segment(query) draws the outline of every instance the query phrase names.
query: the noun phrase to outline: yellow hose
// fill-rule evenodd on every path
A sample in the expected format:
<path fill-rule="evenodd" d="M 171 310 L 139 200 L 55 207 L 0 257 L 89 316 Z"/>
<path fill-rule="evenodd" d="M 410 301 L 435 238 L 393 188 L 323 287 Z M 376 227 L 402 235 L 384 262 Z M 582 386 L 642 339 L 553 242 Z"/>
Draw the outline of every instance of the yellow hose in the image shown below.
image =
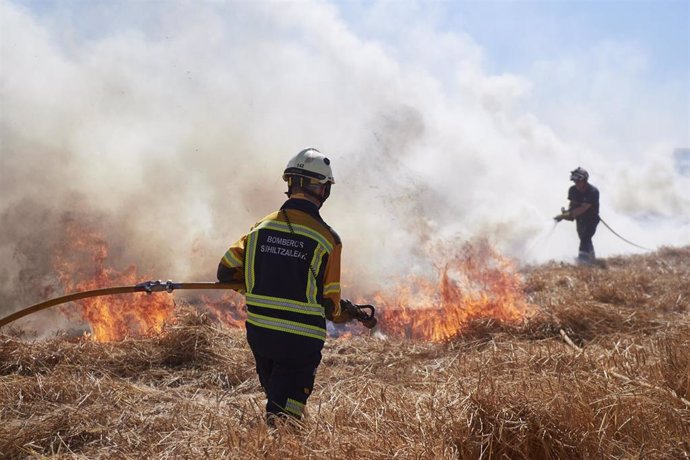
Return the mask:
<path fill-rule="evenodd" d="M 162 284 L 159 282 L 148 282 L 149 284 L 143 283 L 133 286 L 123 286 L 84 291 L 70 294 L 42 302 L 23 309 L 11 314 L 4 318 L 0 319 L 0 328 L 18 319 L 29 315 L 38 311 L 46 309 L 56 305 L 91 297 L 139 292 L 171 292 L 178 289 L 189 289 L 193 290 L 206 289 L 233 289 L 233 285 L 229 284 L 207 282 Z"/>

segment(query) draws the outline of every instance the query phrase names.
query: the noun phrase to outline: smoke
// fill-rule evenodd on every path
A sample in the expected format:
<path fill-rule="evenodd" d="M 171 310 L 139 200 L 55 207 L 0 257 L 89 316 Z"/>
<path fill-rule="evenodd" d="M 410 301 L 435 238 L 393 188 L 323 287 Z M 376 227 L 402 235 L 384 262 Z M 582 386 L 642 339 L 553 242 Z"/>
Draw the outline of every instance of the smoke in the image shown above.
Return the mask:
<path fill-rule="evenodd" d="M 672 150 L 689 142 L 687 109 L 666 86 L 643 90 L 646 62 L 636 49 L 612 45 L 584 55 L 540 62 L 525 74 L 492 74 L 486 70 L 484 49 L 463 31 L 436 30 L 439 11 L 416 4 L 396 11 L 396 27 L 388 27 L 392 5 L 377 4 L 363 16 L 357 32 L 334 5 L 323 2 L 140 3 L 107 2 L 24 5 L 1 0 L 0 138 L 0 254 L 5 262 L 0 270 L 0 311 L 11 311 L 42 297 L 52 283 L 50 252 L 64 240 L 64 219 L 78 219 L 86 227 L 99 229 L 111 247 L 110 262 L 117 267 L 134 266 L 157 279 L 213 280 L 218 261 L 228 246 L 259 219 L 283 203 L 281 173 L 289 157 L 306 146 L 318 148 L 332 159 L 337 183 L 321 214 L 344 239 L 344 288 L 361 292 L 385 287 L 395 275 L 426 272 L 438 261 L 430 260 L 431 246 L 485 237 L 504 253 L 527 263 L 575 256 L 577 244 L 574 226 L 563 222 L 551 236 L 552 217 L 566 201 L 569 170 L 583 165 L 602 194 L 602 216 L 626 237 L 648 247 L 690 244 L 690 181 L 673 167 Z M 594 241 L 599 256 L 637 251 L 601 228 Z M 575 77 L 592 68 L 596 85 Z M 640 106 L 631 95 L 645 94 Z M 673 117 L 668 108 L 681 108 Z"/>

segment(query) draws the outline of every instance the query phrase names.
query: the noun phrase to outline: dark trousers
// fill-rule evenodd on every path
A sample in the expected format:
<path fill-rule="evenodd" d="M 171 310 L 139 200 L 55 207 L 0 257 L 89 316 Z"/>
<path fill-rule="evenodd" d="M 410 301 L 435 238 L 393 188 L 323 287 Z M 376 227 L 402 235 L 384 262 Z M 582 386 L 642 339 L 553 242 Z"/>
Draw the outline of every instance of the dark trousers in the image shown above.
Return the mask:
<path fill-rule="evenodd" d="M 580 240 L 578 257 L 581 259 L 587 259 L 594 262 L 595 257 L 595 253 L 592 241 L 592 237 L 594 236 L 599 220 L 576 220 L 576 227 L 578 235 Z"/>
<path fill-rule="evenodd" d="M 300 419 L 307 401 L 313 389 L 316 372 L 321 360 L 321 350 L 323 342 L 287 333 L 262 328 L 247 324 L 247 338 L 255 359 L 256 369 L 260 383 L 267 397 L 266 410 L 270 422 L 271 415 L 290 416 Z"/>
<path fill-rule="evenodd" d="M 254 353 L 256 368 L 260 383 L 263 388 L 267 398 L 266 411 L 268 416 L 273 415 L 288 415 L 298 418 L 302 417 L 303 410 L 313 389 L 318 362 L 308 364 L 300 363 L 280 362 Z"/>

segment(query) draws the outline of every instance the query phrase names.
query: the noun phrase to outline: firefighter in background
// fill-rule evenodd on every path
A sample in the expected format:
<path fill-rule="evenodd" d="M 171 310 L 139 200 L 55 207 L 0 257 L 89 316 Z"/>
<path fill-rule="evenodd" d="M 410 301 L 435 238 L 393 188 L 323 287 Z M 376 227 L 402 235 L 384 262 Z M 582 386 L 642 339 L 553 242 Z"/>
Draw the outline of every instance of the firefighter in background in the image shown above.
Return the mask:
<path fill-rule="evenodd" d="M 595 262 L 595 253 L 592 241 L 592 238 L 596 231 L 596 228 L 600 220 L 599 215 L 599 192 L 597 188 L 588 182 L 589 174 L 585 169 L 579 167 L 570 173 L 570 178 L 575 184 L 569 188 L 568 195 L 569 207 L 566 211 L 563 207 L 560 214 L 553 218 L 558 222 L 565 220 L 576 220 L 576 225 L 577 233 L 580 240 L 579 251 L 577 261 L 583 264 L 591 264 Z"/>
<path fill-rule="evenodd" d="M 288 199 L 279 210 L 263 218 L 249 232 L 230 247 L 219 263 L 217 277 L 220 282 L 236 284 L 246 297 L 247 311 L 246 330 L 248 342 L 255 359 L 258 376 L 267 398 L 267 421 L 273 426 L 276 416 L 290 416 L 301 419 L 305 405 L 312 391 L 323 345 L 327 335 L 326 319 L 336 322 L 345 322 L 352 319 L 349 300 L 341 300 L 340 281 L 341 239 L 321 218 L 319 210 L 329 196 L 334 179 L 329 159 L 316 149 L 310 148 L 301 151 L 289 161 L 283 175 L 288 187 L 286 194 Z"/>

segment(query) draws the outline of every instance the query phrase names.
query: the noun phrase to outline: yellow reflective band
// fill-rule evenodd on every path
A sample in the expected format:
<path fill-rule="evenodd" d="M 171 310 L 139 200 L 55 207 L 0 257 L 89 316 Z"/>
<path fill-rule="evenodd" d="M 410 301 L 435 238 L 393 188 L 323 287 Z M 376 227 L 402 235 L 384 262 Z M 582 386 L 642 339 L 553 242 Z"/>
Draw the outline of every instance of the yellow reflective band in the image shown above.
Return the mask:
<path fill-rule="evenodd" d="M 318 290 L 317 281 L 314 275 L 319 273 L 323 260 L 323 256 L 326 252 L 320 247 L 322 246 L 317 246 L 314 252 L 312 260 L 310 263 L 311 268 L 308 277 L 306 289 L 306 297 L 309 302 L 313 303 L 317 303 L 317 296 Z"/>
<path fill-rule="evenodd" d="M 309 337 L 325 341 L 327 333 L 325 329 L 318 327 L 280 319 L 268 317 L 263 315 L 259 315 L 248 311 L 247 316 L 247 322 L 256 326 L 265 328 Z"/>
<path fill-rule="evenodd" d="M 231 248 L 226 252 L 223 258 L 223 259 L 230 268 L 240 267 L 243 265 L 243 261 L 238 258 L 238 257 Z"/>
<path fill-rule="evenodd" d="M 340 292 L 340 284 L 339 282 L 335 282 L 333 283 L 329 283 L 324 286 L 324 294 L 329 294 L 333 293 Z"/>
<path fill-rule="evenodd" d="M 306 236 L 316 241 L 325 248 L 328 253 L 332 252 L 333 246 L 322 234 L 306 226 L 292 223 L 292 228 L 295 234 Z M 279 231 L 286 233 L 293 233 L 286 222 L 274 221 L 267 221 L 262 222 L 254 229 L 257 230 L 264 228 Z"/>
<path fill-rule="evenodd" d="M 317 303 L 306 303 L 293 300 L 266 296 L 249 293 L 245 295 L 247 304 L 273 309 L 291 311 L 299 313 L 318 316 L 325 317 L 324 307 Z"/>
<path fill-rule="evenodd" d="M 253 289 L 255 282 L 255 275 L 254 271 L 255 257 L 257 245 L 258 235 L 254 232 L 250 232 L 247 238 L 247 256 L 246 258 L 247 262 L 245 268 L 245 277 L 246 283 L 247 293 L 251 293 Z"/>
<path fill-rule="evenodd" d="M 286 403 L 285 410 L 299 417 L 301 417 L 304 410 L 305 404 L 295 400 L 288 398 Z"/>

